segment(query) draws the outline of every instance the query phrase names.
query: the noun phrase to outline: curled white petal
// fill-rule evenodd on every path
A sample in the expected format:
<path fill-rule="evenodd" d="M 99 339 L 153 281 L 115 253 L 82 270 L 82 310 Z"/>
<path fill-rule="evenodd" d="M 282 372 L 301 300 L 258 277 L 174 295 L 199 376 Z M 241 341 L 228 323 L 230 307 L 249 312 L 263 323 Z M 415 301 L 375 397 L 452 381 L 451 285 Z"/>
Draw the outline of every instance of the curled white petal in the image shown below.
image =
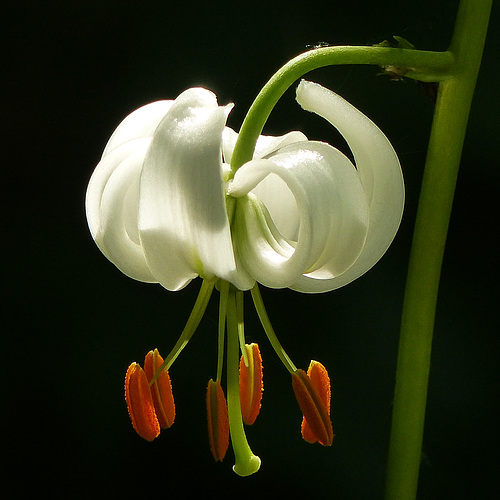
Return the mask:
<path fill-rule="evenodd" d="M 140 176 L 143 160 L 150 143 L 150 138 L 142 138 L 128 141 L 115 148 L 101 160 L 94 171 L 88 186 L 86 198 L 86 214 L 91 233 L 98 246 L 107 258 L 117 266 L 123 273 L 136 280 L 147 282 L 156 282 L 146 262 L 139 239 L 137 228 L 137 218 Z"/>
<path fill-rule="evenodd" d="M 90 231 L 100 249 L 124 273 L 139 281 L 158 282 L 170 290 L 179 290 L 197 276 L 226 279 L 242 290 L 251 288 L 256 280 L 270 287 L 288 287 L 305 292 L 323 292 L 342 286 L 362 275 L 379 260 L 391 242 L 400 223 L 404 200 L 404 186 L 398 159 L 388 140 L 370 120 L 337 95 L 316 84 L 302 81 L 297 91 L 297 99 L 301 106 L 326 118 L 343 134 L 354 154 L 356 166 L 344 155 L 327 144 L 309 141 L 301 132 L 292 132 L 281 137 L 259 136 L 253 159 L 238 170 L 232 180 L 228 167 L 237 137 L 237 133 L 224 125 L 232 105 L 219 107 L 214 94 L 202 88 L 190 89 L 173 101 L 160 101 L 143 107 L 128 116 L 113 133 L 87 189 L 86 210 Z M 228 206 L 232 218 L 229 224 Z"/>
<path fill-rule="evenodd" d="M 206 89 L 197 88 L 185 91 L 176 100 L 156 129 L 142 169 L 139 203 L 139 230 L 141 241 L 149 268 L 157 280 L 169 290 L 179 290 L 199 274 L 205 278 L 219 277 L 231 282 L 242 289 L 250 288 L 255 282 L 242 271 L 238 272 L 233 250 L 222 177 L 222 134 L 228 114 L 232 106 L 219 107 L 215 95 Z"/>
<path fill-rule="evenodd" d="M 292 288 L 305 292 L 318 292 L 331 290 L 341 287 L 357 278 L 369 270 L 383 255 L 391 243 L 399 227 L 404 207 L 404 182 L 398 158 L 390 142 L 375 124 L 353 106 L 336 94 L 315 83 L 302 81 L 297 90 L 297 100 L 302 107 L 323 117 L 336 127 L 346 140 L 354 155 L 358 174 L 364 189 L 369 207 L 369 226 L 365 244 L 358 258 L 348 270 L 341 275 L 325 281 L 318 280 L 313 276 L 303 276 Z"/>
<path fill-rule="evenodd" d="M 139 108 L 130 114 L 120 123 L 108 141 L 103 153 L 103 157 L 116 147 L 129 140 L 134 139 L 151 137 L 159 123 L 173 104 L 174 100 L 163 100 L 153 102 Z"/>
<path fill-rule="evenodd" d="M 292 287 L 305 273 L 323 282 L 345 272 L 356 260 L 363 247 L 367 233 L 368 219 L 368 209 L 365 195 L 355 169 L 351 162 L 339 151 L 324 143 L 308 141 L 295 143 L 280 149 L 266 159 L 251 161 L 241 167 L 236 173 L 228 193 L 238 198 L 233 233 L 236 251 L 252 276 L 264 285 L 275 288 Z"/>
<path fill-rule="evenodd" d="M 258 138 L 253 155 L 253 159 L 263 158 L 285 146 L 297 142 L 307 141 L 307 137 L 300 131 L 293 131 L 281 136 L 268 136 L 262 135 Z M 238 136 L 237 132 L 226 126 L 223 133 L 223 152 L 224 160 L 227 164 L 231 162 L 232 155 Z"/>

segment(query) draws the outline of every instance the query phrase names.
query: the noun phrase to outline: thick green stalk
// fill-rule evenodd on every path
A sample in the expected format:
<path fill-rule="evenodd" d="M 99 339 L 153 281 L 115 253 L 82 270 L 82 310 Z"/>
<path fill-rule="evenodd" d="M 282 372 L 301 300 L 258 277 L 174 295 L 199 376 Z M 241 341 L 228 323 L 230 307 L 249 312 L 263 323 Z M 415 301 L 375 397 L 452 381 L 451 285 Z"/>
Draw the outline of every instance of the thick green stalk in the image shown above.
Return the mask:
<path fill-rule="evenodd" d="M 452 78 L 440 83 L 422 185 L 410 259 L 402 318 L 387 475 L 386 500 L 412 500 L 416 498 L 423 436 L 433 329 L 441 267 L 459 165 L 469 112 L 482 54 L 492 0 L 461 0 L 455 30 L 449 51 L 456 57 Z"/>

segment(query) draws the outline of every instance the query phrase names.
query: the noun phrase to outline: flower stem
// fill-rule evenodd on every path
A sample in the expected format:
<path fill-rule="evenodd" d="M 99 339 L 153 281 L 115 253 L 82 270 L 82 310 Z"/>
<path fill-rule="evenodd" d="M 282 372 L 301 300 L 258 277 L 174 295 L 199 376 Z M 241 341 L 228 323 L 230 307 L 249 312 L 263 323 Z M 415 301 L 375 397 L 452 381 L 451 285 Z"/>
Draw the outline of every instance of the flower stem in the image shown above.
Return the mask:
<path fill-rule="evenodd" d="M 456 61 L 452 69 L 452 77 L 440 83 L 426 161 L 413 239 L 403 308 L 387 473 L 386 500 L 412 500 L 416 498 L 423 436 L 433 329 L 441 267 L 458 170 L 469 112 L 482 54 L 492 0 L 461 0 L 455 30 L 449 52 L 454 55 Z"/>
<path fill-rule="evenodd" d="M 285 91 L 297 80 L 312 70 L 327 66 L 336 65 L 358 64 L 402 67 L 407 69 L 405 76 L 423 81 L 441 81 L 449 77 L 454 60 L 451 52 L 434 52 L 397 48 L 373 46 L 333 46 L 319 48 L 305 52 L 292 59 L 276 72 L 262 89 L 251 106 L 243 122 L 233 153 L 231 161 L 231 168 L 233 172 L 252 158 L 256 142 L 272 110 Z"/>

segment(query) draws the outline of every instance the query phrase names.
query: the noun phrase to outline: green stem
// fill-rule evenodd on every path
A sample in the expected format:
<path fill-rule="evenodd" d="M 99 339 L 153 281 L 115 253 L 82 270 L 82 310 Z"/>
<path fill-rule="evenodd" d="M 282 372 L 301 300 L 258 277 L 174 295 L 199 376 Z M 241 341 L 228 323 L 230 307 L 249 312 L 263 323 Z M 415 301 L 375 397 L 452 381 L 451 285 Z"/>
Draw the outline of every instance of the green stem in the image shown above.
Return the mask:
<path fill-rule="evenodd" d="M 231 160 L 231 168 L 233 172 L 252 158 L 256 142 L 272 110 L 285 91 L 297 80 L 312 70 L 327 66 L 355 64 L 404 67 L 408 70 L 405 76 L 418 79 L 422 81 L 440 81 L 450 77 L 450 70 L 454 62 L 453 56 L 448 52 L 435 52 L 396 48 L 372 46 L 333 46 L 316 49 L 303 53 L 291 60 L 275 73 L 261 91 L 250 108 L 241 127 Z"/>
<path fill-rule="evenodd" d="M 441 267 L 459 165 L 469 112 L 482 54 L 492 0 L 461 0 L 450 51 L 456 58 L 452 78 L 440 83 L 422 185 L 415 227 L 403 308 L 387 473 L 386 500 L 412 500 L 416 498 L 423 436 L 433 329 Z"/>

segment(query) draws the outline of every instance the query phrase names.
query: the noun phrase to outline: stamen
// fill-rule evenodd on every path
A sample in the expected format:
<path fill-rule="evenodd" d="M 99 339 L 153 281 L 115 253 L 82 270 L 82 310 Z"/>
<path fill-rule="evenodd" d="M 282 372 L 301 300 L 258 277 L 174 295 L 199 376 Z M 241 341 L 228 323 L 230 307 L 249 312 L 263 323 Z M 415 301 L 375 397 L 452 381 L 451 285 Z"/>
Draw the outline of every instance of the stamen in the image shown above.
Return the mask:
<path fill-rule="evenodd" d="M 219 307 L 218 330 L 218 347 L 217 370 L 217 379 L 220 380 L 222 376 L 222 372 L 224 355 L 224 344 L 226 323 L 228 299 L 230 283 L 226 281 L 221 281 L 219 284 L 220 298 Z"/>
<path fill-rule="evenodd" d="M 216 461 L 222 461 L 227 451 L 229 444 L 229 425 L 227 405 L 225 397 L 219 380 L 215 381 L 211 379 L 208 384 L 206 399 L 207 409 L 208 429 L 210 448 L 213 456 Z"/>
<path fill-rule="evenodd" d="M 168 428 L 174 423 L 175 415 L 175 407 L 170 378 L 167 370 L 162 370 L 151 386 L 152 397 L 158 420 L 161 428 Z M 144 365 L 144 370 L 148 380 L 151 380 L 163 362 L 163 359 L 156 348 L 154 351 L 149 351 L 145 358 Z"/>
<path fill-rule="evenodd" d="M 151 392 L 146 374 L 139 364 L 134 362 L 128 368 L 125 379 L 125 397 L 129 414 L 134 428 L 139 435 L 150 442 L 160 434 L 160 425 L 157 418 Z"/>
<path fill-rule="evenodd" d="M 160 374 L 162 370 L 168 370 L 194 334 L 203 316 L 214 288 L 215 282 L 203 280 L 199 293 L 194 306 L 183 330 L 179 338 L 174 346 L 154 375 L 149 384 L 152 385 Z"/>
<path fill-rule="evenodd" d="M 259 346 L 255 343 L 245 345 L 245 352 L 249 363 L 246 366 L 244 356 L 241 356 L 240 362 L 239 383 L 241 407 L 243 422 L 248 425 L 252 425 L 255 421 L 260 411 L 263 387 L 262 359 L 260 353 Z"/>
<path fill-rule="evenodd" d="M 293 388 L 298 402 L 304 416 L 301 429 L 303 438 L 308 442 L 312 443 L 317 442 L 325 446 L 331 446 L 334 437 L 330 415 L 330 397 L 331 393 L 329 376 L 324 366 L 320 363 L 312 360 L 307 373 L 301 369 L 296 370 L 292 375 Z"/>
<path fill-rule="evenodd" d="M 244 319 L 244 300 L 243 302 L 244 295 L 242 291 L 238 290 L 236 292 L 236 310 L 238 326 L 238 336 L 240 347 L 241 352 L 244 359 L 245 366 L 248 366 L 249 360 L 248 362 L 247 352 L 245 346 Z"/>
<path fill-rule="evenodd" d="M 251 290 L 251 294 L 254 302 L 255 307 L 264 330 L 273 348 L 280 359 L 289 372 L 292 374 L 298 369 L 296 367 L 281 345 L 275 333 L 268 316 L 264 304 L 258 285 L 256 283 Z"/>

